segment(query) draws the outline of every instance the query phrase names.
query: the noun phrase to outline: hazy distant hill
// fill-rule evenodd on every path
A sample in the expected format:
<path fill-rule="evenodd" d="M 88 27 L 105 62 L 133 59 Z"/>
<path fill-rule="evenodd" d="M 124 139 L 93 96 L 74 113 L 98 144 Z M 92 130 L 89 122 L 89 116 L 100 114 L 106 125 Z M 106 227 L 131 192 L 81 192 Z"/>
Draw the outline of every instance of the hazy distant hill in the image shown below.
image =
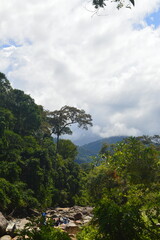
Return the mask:
<path fill-rule="evenodd" d="M 84 163 L 92 161 L 91 160 L 91 156 L 94 156 L 98 154 L 101 149 L 101 148 L 103 144 L 103 143 L 114 144 L 114 143 L 122 141 L 126 136 L 114 136 L 116 137 L 112 137 L 101 139 L 97 141 L 92 142 L 78 147 L 78 155 L 76 161 L 76 162 L 80 163 Z"/>

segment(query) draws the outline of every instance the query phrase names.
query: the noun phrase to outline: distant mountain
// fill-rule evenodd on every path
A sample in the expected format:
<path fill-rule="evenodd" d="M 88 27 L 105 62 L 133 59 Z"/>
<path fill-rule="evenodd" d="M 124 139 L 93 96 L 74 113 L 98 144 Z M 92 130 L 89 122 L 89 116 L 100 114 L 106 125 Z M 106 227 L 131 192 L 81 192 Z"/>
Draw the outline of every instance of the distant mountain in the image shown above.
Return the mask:
<path fill-rule="evenodd" d="M 78 146 L 78 154 L 76 160 L 76 162 L 81 164 L 82 163 L 86 163 L 91 161 L 91 157 L 97 155 L 100 151 L 102 147 L 103 144 L 106 143 L 110 144 L 114 144 L 123 140 L 127 136 L 117 136 L 113 137 L 105 138 L 86 144 L 81 146 Z"/>

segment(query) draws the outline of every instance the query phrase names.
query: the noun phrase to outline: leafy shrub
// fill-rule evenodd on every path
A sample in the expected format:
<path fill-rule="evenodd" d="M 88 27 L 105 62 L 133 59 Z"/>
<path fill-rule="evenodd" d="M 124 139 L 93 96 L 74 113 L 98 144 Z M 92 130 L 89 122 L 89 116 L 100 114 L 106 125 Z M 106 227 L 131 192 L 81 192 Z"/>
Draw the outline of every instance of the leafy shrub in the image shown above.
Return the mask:
<path fill-rule="evenodd" d="M 31 219 L 31 222 L 27 224 L 26 225 L 24 229 L 25 230 L 20 231 L 19 234 L 18 240 L 26 240 L 24 239 L 33 240 L 71 240 L 67 233 L 58 228 L 54 228 L 53 223 L 53 221 L 48 221 L 44 222 L 44 218 L 40 217 L 42 218 L 35 219 Z"/>
<path fill-rule="evenodd" d="M 81 231 L 77 234 L 77 240 L 100 240 L 101 238 L 99 233 L 98 232 L 97 228 L 94 227 L 96 226 L 89 225 L 84 227 L 83 227 Z"/>
<path fill-rule="evenodd" d="M 158 226 L 155 230 L 155 224 L 151 225 L 148 224 L 148 221 L 145 220 L 140 206 L 139 204 L 131 204 L 128 202 L 124 204 L 120 204 L 110 199 L 106 198 L 104 198 L 98 205 L 94 210 L 94 214 L 95 226 L 97 226 L 98 230 L 99 233 L 103 236 L 102 240 L 153 240 L 151 239 L 158 240 L 159 238 L 159 233 Z"/>

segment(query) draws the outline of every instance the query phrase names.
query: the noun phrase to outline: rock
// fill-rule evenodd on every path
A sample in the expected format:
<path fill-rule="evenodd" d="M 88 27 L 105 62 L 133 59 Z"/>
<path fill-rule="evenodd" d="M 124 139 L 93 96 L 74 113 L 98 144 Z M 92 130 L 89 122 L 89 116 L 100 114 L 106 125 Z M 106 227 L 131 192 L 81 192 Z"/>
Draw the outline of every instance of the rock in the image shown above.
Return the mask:
<path fill-rule="evenodd" d="M 13 240 L 17 240 L 18 238 L 18 236 L 17 236 L 13 238 L 11 239 Z"/>
<path fill-rule="evenodd" d="M 4 236 L 0 238 L 0 240 L 11 240 L 12 239 L 10 235 L 4 235 Z"/>
<path fill-rule="evenodd" d="M 15 221 L 9 221 L 6 229 L 6 232 L 11 232 L 15 226 Z"/>
<path fill-rule="evenodd" d="M 13 240 L 17 240 L 18 238 L 18 236 L 17 236 L 13 238 L 11 239 Z"/>
<path fill-rule="evenodd" d="M 68 223 L 67 225 L 66 223 L 65 231 L 69 234 L 76 234 L 80 231 L 80 227 L 78 226 L 74 223 Z"/>
<path fill-rule="evenodd" d="M 93 215 L 92 212 L 93 212 L 93 208 L 91 207 L 84 207 L 82 211 L 83 215 L 89 215 L 89 216 Z"/>
<path fill-rule="evenodd" d="M 90 221 L 91 221 L 92 217 L 90 216 L 85 216 L 83 219 L 84 222 L 86 223 Z"/>
<path fill-rule="evenodd" d="M 14 237 L 15 236 L 14 232 L 16 228 L 16 221 L 15 220 L 13 221 L 9 221 L 8 225 L 6 229 L 6 233 L 11 236 Z"/>
<path fill-rule="evenodd" d="M 74 216 L 74 220 L 76 220 L 74 221 L 79 220 L 83 218 L 83 215 L 80 211 L 78 214 L 77 212 Z"/>
<path fill-rule="evenodd" d="M 83 223 L 84 222 L 80 220 L 77 220 L 73 222 L 77 225 L 80 225 L 80 227 Z"/>
<path fill-rule="evenodd" d="M 54 210 L 48 210 L 46 211 L 47 217 L 57 217 L 55 213 L 57 212 Z"/>
<path fill-rule="evenodd" d="M 28 220 L 25 218 L 17 220 L 16 225 L 16 230 L 20 230 L 24 229 L 25 225 L 30 222 L 28 221 L 30 220 Z"/>
<path fill-rule="evenodd" d="M 66 212 L 70 211 L 70 208 L 56 208 L 57 211 L 61 211 Z"/>
<path fill-rule="evenodd" d="M 68 215 L 69 220 L 74 221 L 75 220 L 74 217 L 73 217 L 69 215 L 69 217 Z"/>
<path fill-rule="evenodd" d="M 1 212 L 0 213 L 0 236 L 3 236 L 5 233 L 8 223 L 8 222 Z"/>

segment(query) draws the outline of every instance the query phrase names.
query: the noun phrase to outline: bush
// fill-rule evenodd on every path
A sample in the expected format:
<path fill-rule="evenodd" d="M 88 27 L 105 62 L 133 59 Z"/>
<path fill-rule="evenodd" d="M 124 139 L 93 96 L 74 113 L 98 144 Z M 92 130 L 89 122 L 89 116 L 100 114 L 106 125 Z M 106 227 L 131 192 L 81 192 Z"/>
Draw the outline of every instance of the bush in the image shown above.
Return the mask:
<path fill-rule="evenodd" d="M 97 227 L 96 229 L 95 226 L 89 225 L 84 227 L 83 227 L 81 231 L 77 234 L 77 240 L 100 240 L 101 238 L 99 234 L 98 233 Z"/>
<path fill-rule="evenodd" d="M 63 232 L 62 230 L 58 228 L 54 228 L 53 223 L 53 221 L 50 221 L 44 222 L 44 218 L 40 217 L 42 218 L 35 219 L 31 219 L 30 222 L 31 223 L 26 224 L 25 229 L 21 231 L 17 234 L 19 235 L 18 240 L 56 240 L 71 240 L 67 233 Z"/>
<path fill-rule="evenodd" d="M 130 204 L 129 202 L 120 205 L 114 201 L 110 199 L 104 198 L 95 209 L 94 212 L 94 222 L 98 229 L 98 232 L 103 236 L 102 240 L 153 240 L 151 239 L 157 240 L 159 239 L 159 235 L 158 226 L 155 230 L 154 226 L 148 225 L 148 222 L 146 222 L 142 213 L 142 211 L 139 205 L 140 204 Z"/>

